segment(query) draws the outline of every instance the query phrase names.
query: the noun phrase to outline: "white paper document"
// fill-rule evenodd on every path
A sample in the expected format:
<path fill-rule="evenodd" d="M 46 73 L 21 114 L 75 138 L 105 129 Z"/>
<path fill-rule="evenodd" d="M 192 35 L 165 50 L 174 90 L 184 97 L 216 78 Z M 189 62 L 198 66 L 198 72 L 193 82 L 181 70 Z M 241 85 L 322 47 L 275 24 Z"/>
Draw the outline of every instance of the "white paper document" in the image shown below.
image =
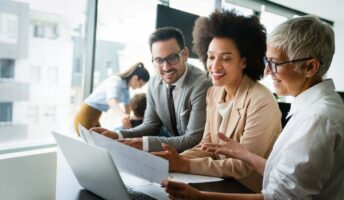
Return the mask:
<path fill-rule="evenodd" d="M 79 124 L 80 135 L 85 142 L 94 145 L 101 147 L 109 151 L 116 166 L 122 174 L 123 172 L 151 182 L 160 184 L 161 179 L 167 179 L 187 183 L 198 183 L 211 182 L 222 181 L 222 178 L 190 174 L 176 173 L 168 173 L 168 161 L 162 158 L 158 157 L 146 152 L 142 151 L 121 143 L 109 138 L 94 132 L 87 130 L 86 128 Z"/>
<path fill-rule="evenodd" d="M 82 140 L 87 143 L 93 145 L 95 145 L 94 139 L 93 138 L 90 133 L 91 132 L 79 123 L 78 126 L 79 134 Z"/>
<path fill-rule="evenodd" d="M 179 173 L 170 173 L 169 176 L 169 180 L 178 181 L 176 182 L 193 183 L 199 183 L 212 182 L 221 181 L 224 179 L 217 177 L 206 176 L 200 175 L 189 174 Z"/>
<path fill-rule="evenodd" d="M 90 132 L 92 138 L 93 138 L 96 145 L 108 150 L 109 151 L 116 166 L 119 170 L 146 180 L 150 182 L 160 183 L 162 179 L 168 179 L 168 161 L 164 159 L 143 151 L 134 148 L 111 139 L 99 134 Z"/>

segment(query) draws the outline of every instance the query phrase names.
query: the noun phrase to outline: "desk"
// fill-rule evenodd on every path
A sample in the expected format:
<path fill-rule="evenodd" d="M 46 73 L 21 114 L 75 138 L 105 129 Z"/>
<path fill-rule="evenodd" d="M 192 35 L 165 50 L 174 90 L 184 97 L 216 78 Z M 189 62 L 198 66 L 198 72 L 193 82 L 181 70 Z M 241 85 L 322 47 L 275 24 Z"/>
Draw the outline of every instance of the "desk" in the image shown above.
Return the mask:
<path fill-rule="evenodd" d="M 101 200 L 103 199 L 94 194 L 88 191 L 80 186 L 72 171 L 67 162 L 59 149 L 57 152 L 57 177 L 56 182 L 57 180 L 56 191 L 56 200 Z M 225 192 L 248 193 L 253 193 L 244 186 L 233 179 L 230 178 L 223 181 L 217 182 L 206 183 L 190 184 L 194 187 L 200 190 L 207 191 L 221 192 Z"/>

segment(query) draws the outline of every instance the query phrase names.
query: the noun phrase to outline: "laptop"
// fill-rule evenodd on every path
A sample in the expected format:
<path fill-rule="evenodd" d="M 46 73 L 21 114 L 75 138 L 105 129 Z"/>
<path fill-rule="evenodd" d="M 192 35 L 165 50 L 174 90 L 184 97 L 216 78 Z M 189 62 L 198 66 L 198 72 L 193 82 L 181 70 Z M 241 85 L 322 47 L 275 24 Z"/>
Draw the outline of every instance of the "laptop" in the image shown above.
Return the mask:
<path fill-rule="evenodd" d="M 147 188 L 147 185 L 138 187 L 137 191 L 143 192 L 143 193 L 139 194 L 131 189 L 129 192 L 123 181 L 115 165 L 109 152 L 106 150 L 96 146 L 90 145 L 78 140 L 62 134 L 52 131 L 52 133 L 57 143 L 76 177 L 80 185 L 91 192 L 105 199 L 113 200 L 111 199 L 123 200 L 138 199 L 134 196 L 140 196 L 140 199 L 149 199 L 151 200 L 156 199 L 144 194 L 145 188 L 154 192 L 155 189 L 152 190 L 153 185 Z M 168 198 L 167 195 L 163 199 Z M 81 155 L 88 155 L 86 156 L 79 156 Z"/>

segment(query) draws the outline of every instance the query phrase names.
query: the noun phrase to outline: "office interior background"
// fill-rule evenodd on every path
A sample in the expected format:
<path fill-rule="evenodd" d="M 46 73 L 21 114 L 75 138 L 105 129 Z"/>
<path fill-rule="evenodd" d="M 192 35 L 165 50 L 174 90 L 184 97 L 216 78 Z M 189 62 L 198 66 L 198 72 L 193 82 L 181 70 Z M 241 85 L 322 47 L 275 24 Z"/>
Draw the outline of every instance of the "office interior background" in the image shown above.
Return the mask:
<path fill-rule="evenodd" d="M 53 130 L 73 134 L 73 118 L 84 98 L 103 80 L 110 75 L 124 69 L 136 61 L 142 61 L 151 74 L 155 75 L 155 70 L 151 62 L 151 56 L 148 43 L 148 36 L 156 29 L 156 9 L 159 4 L 201 16 L 207 16 L 216 9 L 234 9 L 245 15 L 258 15 L 261 21 L 266 27 L 268 33 L 277 25 L 287 19 L 307 14 L 317 15 L 333 27 L 336 37 L 336 51 L 330 70 L 327 74 L 326 78 L 333 78 L 338 91 L 344 91 L 344 81 L 342 77 L 344 73 L 344 36 L 344 14 L 341 9 L 344 8 L 344 2 L 337 0 L 315 0 L 311 1 L 303 0 L 273 0 L 269 1 L 259 0 L 119 0 L 0 0 L 0 154 L 10 152 L 44 147 L 54 145 L 50 131 Z M 110 114 L 104 116 L 102 120 L 104 127 L 111 127 L 117 120 Z M 193 58 L 189 62 L 204 69 L 198 60 Z M 270 80 L 261 80 L 265 85 L 272 89 Z M 146 88 L 131 93 L 144 92 Z"/>

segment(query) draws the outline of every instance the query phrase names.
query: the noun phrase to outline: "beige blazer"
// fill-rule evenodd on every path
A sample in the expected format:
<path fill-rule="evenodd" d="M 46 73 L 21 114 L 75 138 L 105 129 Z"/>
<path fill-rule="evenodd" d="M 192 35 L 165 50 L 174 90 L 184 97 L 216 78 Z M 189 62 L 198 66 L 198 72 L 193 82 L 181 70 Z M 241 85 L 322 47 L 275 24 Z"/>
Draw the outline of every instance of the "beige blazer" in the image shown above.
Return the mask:
<path fill-rule="evenodd" d="M 271 92 L 265 87 L 258 82 L 253 80 L 246 76 L 244 76 L 234 99 L 227 127 L 225 134 L 229 137 L 243 144 L 249 151 L 265 158 L 267 158 L 271 150 L 273 145 L 281 130 L 281 113 L 277 103 Z M 222 159 L 200 149 L 201 145 L 205 143 L 214 143 L 218 144 L 219 140 L 217 136 L 222 119 L 221 115 L 217 110 L 217 104 L 223 102 L 223 98 L 225 94 L 224 88 L 212 86 L 208 91 L 207 96 L 207 110 L 206 123 L 203 136 L 200 144 L 191 149 L 185 151 L 181 154 L 183 157 L 191 159 L 190 164 L 191 173 L 205 175 L 221 177 L 233 177 L 255 192 L 260 192 L 262 185 L 262 176 L 256 172 L 246 163 L 240 160 L 231 158 L 226 158 Z"/>

